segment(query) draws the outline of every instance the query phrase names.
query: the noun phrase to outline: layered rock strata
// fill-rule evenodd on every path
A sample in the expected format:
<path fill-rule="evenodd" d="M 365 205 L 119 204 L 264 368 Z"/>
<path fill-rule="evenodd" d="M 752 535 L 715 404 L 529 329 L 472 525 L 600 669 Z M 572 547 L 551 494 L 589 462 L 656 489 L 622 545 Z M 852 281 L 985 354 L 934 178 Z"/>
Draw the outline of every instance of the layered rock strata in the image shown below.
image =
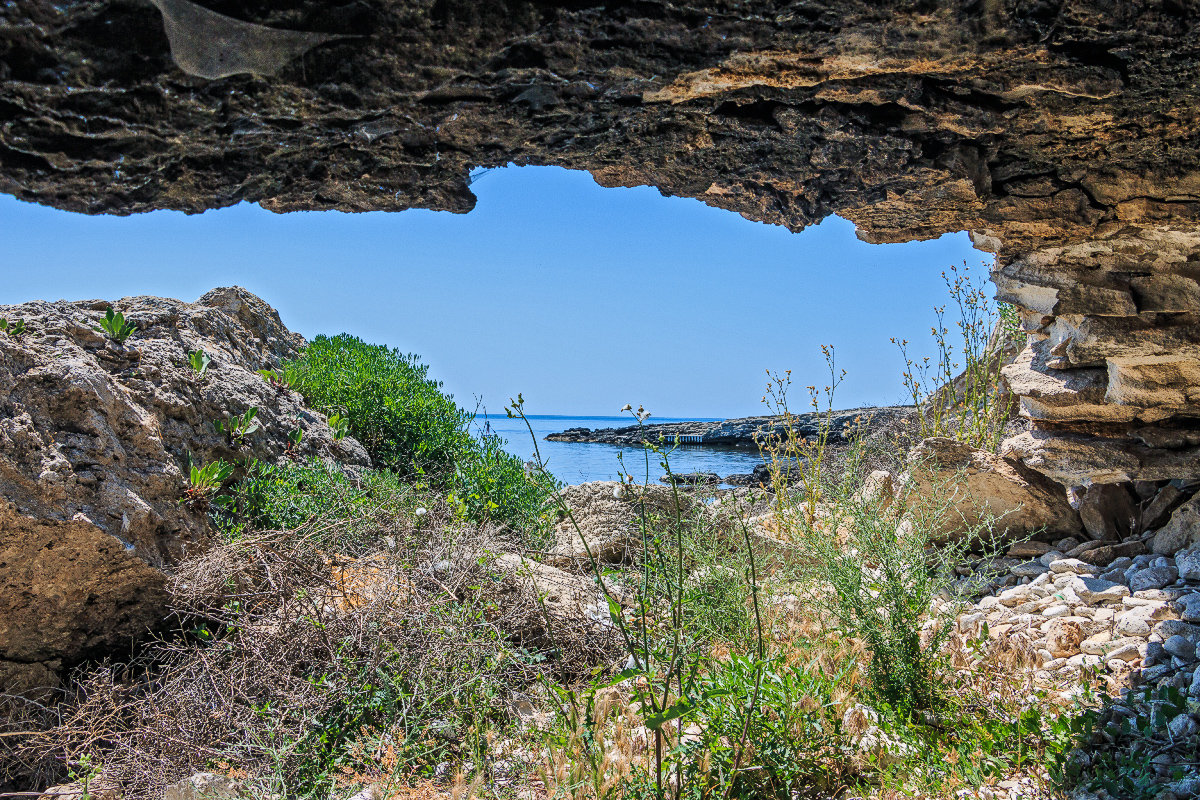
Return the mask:
<path fill-rule="evenodd" d="M 1194 476 L 1197 451 L 1197 226 L 1200 222 L 1199 47 L 1196 10 L 1188 3 L 1129 0 L 867 2 L 863 0 L 665 3 L 412 0 L 265 3 L 212 0 L 203 7 L 240 20 L 220 23 L 241 49 L 227 52 L 178 20 L 212 18 L 185 0 L 149 3 L 16 0 L 0 10 L 0 189 L 24 199 L 89 213 L 127 213 L 163 207 L 194 211 L 250 200 L 273 210 L 472 209 L 471 170 L 508 164 L 548 164 L 589 171 L 605 186 L 648 185 L 795 230 L 836 212 L 854 221 L 868 242 L 903 241 L 970 229 L 982 249 L 998 253 L 1000 295 L 1019 305 L 1034 341 L 1012 381 L 1035 428 L 1008 451 L 1067 484 Z M 216 65 L 187 56 L 215 50 L 229 56 Z M 270 49 L 270 42 L 295 40 L 302 46 Z M 270 80 L 232 72 L 276 73 Z"/>
<path fill-rule="evenodd" d="M 160 621 L 164 570 L 208 543 L 212 531 L 205 509 L 184 503 L 189 453 L 199 465 L 219 459 L 238 464 L 254 458 L 270 462 L 285 456 L 331 456 L 351 465 L 370 463 L 364 449 L 350 437 L 337 440 L 323 417 L 306 409 L 298 393 L 269 384 L 258 372 L 296 356 L 304 339 L 288 331 L 270 306 L 243 289 L 216 289 L 193 303 L 150 297 L 0 306 L 0 318 L 24 321 L 27 331 L 19 337 L 0 333 L 0 687 L 9 691 L 48 685 L 60 667 L 145 633 Z M 95 329 L 111 304 L 124 313 L 137 330 L 122 344 Z M 212 424 L 256 407 L 259 430 L 241 439 L 218 432 Z M 201 375 L 189 364 L 189 353 L 202 349 L 212 361 Z M 302 428 L 302 444 L 289 450 L 288 432 Z"/>
<path fill-rule="evenodd" d="M 1030 340 L 1025 350 L 1002 373 L 1020 400 L 1020 412 L 1034 422 L 1032 430 L 1006 443 L 1006 451 L 1066 485 L 1164 479 L 1200 476 L 1200 231 L 1162 226 L 1141 229 L 1132 226 L 1111 239 L 1051 248 L 999 260 L 994 276 L 1000 299 L 1017 305 Z"/>

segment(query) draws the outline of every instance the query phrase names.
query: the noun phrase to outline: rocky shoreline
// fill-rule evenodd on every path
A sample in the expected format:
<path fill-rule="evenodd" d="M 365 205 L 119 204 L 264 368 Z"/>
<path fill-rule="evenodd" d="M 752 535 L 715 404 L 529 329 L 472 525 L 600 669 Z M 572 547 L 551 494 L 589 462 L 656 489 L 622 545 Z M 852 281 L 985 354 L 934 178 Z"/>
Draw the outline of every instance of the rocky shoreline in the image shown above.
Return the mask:
<path fill-rule="evenodd" d="M 547 435 L 546 441 L 577 443 L 597 443 L 638 446 L 644 442 L 691 445 L 738 448 L 757 448 L 759 441 L 787 435 L 788 423 L 781 415 L 765 415 L 711 422 L 688 422 L 634 425 L 618 428 L 593 429 L 578 427 Z M 799 437 L 814 437 L 819 435 L 823 419 L 830 413 L 830 444 L 844 444 L 869 433 L 876 428 L 895 422 L 911 413 L 913 406 L 887 406 L 858 408 L 827 412 L 813 412 L 793 415 L 791 424 Z"/>

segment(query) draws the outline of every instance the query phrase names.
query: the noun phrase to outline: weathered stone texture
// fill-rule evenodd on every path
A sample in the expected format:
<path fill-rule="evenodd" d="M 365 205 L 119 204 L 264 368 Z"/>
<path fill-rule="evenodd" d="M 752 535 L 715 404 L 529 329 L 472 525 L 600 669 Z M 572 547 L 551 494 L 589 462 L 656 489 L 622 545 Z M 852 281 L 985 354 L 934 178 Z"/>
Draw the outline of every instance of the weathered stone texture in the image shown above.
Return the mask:
<path fill-rule="evenodd" d="M 0 333 L 0 675 L 8 686 L 19 685 L 155 626 L 161 612 L 163 571 L 209 541 L 210 527 L 205 511 L 182 504 L 187 455 L 193 453 L 197 462 L 280 459 L 288 445 L 287 432 L 300 425 L 305 432 L 298 455 L 331 455 L 349 463 L 368 464 L 366 453 L 352 438 L 336 441 L 324 418 L 305 409 L 297 393 L 273 387 L 255 372 L 295 356 L 304 340 L 284 327 L 274 310 L 244 289 L 217 289 L 193 303 L 143 296 L 113 302 L 139 329 L 122 345 L 93 330 L 110 304 L 106 301 L 35 303 L 0 307 L 0 317 L 24 320 L 30 331 L 18 339 Z M 262 429 L 239 446 L 217 433 L 211 422 L 257 406 Z M 213 359 L 206 376 L 198 377 L 187 361 L 188 351 L 204 349 Z"/>
<path fill-rule="evenodd" d="M 865 241 L 901 241 L 970 229 L 979 248 L 996 253 L 999 296 L 1019 306 L 1034 350 L 1011 374 L 1035 430 L 1009 450 L 1061 480 L 1088 482 L 1196 475 L 1200 399 L 1200 38 L 1193 4 L 1106 0 L 869 2 L 862 0 L 732 3 L 361 0 L 203 3 L 209 10 L 272 28 L 354 36 L 329 42 L 221 22 L 227 39 L 248 30 L 286 44 L 279 59 L 247 51 L 210 69 L 167 41 L 175 17 L 200 14 L 184 0 L 161 2 L 168 20 L 149 2 L 17 0 L 0 7 L 0 189 L 27 200 L 90 213 L 131 213 L 160 207 L 196 211 L 250 200 L 272 210 L 436 208 L 465 213 L 473 207 L 469 170 L 515 163 L 586 169 L 605 186 L 648 185 L 795 230 L 835 212 L 854 221 Z M 247 71 L 276 74 L 268 80 L 243 74 L 219 78 L 242 62 Z M 1125 450 L 1123 463 L 1086 466 Z"/>
<path fill-rule="evenodd" d="M 1018 539 L 1037 533 L 1065 536 L 1080 533 L 1083 528 L 1079 514 L 1071 508 L 1061 487 L 1019 463 L 947 438 L 928 438 L 909 451 L 909 471 L 903 478 L 912 497 L 919 502 L 934 500 L 939 513 L 937 519 L 924 519 L 919 524 L 937 523 L 939 535 L 949 538 L 984 534 L 1001 539 Z"/>

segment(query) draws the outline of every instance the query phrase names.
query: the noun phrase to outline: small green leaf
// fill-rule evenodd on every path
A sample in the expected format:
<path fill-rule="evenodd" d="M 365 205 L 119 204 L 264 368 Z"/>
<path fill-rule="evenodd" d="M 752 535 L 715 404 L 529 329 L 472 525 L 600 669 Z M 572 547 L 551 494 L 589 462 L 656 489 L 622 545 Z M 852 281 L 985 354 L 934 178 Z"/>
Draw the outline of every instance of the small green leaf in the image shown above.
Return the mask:
<path fill-rule="evenodd" d="M 680 718 L 691 712 L 695 709 L 695 704 L 686 698 L 682 698 L 674 703 L 661 713 L 652 715 L 646 718 L 645 723 L 646 727 L 653 731 L 657 731 L 661 729 L 662 725 Z"/>

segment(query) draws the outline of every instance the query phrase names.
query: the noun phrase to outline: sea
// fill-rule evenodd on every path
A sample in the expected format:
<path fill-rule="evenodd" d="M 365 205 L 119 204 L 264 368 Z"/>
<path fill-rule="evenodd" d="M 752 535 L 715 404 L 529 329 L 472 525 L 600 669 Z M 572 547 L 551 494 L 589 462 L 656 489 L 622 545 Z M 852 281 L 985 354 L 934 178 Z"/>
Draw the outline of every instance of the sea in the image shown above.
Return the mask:
<path fill-rule="evenodd" d="M 534 438 L 544 464 L 555 477 L 569 485 L 598 480 L 616 480 L 623 471 L 639 481 L 657 482 L 664 473 L 658 454 L 651 452 L 647 469 L 645 450 L 639 447 L 592 443 L 546 442 L 545 435 L 576 427 L 597 428 L 625 427 L 634 423 L 631 417 L 534 415 L 528 417 L 533 436 L 522 420 L 494 414 L 481 415 L 475 418 L 475 429 L 498 435 L 506 441 L 505 449 L 526 461 L 534 459 Z M 678 447 L 667 456 L 673 473 L 708 472 L 723 476 L 749 472 L 764 460 L 756 450 L 688 446 Z M 654 417 L 654 423 L 702 421 L 719 421 L 714 419 Z"/>

